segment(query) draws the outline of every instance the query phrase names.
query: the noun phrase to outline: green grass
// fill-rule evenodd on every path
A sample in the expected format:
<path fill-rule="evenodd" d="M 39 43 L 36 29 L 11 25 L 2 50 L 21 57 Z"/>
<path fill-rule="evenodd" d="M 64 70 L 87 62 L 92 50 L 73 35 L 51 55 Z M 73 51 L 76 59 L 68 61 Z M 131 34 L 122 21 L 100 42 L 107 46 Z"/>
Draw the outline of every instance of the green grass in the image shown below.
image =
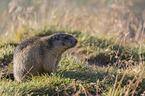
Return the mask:
<path fill-rule="evenodd" d="M 144 85 L 143 85 L 145 81 L 142 77 L 144 75 L 139 73 L 137 74 L 133 74 L 131 70 L 131 69 L 126 70 L 116 69 L 110 66 L 108 67 L 103 67 L 103 68 L 95 66 L 90 66 L 86 63 L 82 61 L 80 61 L 76 58 L 71 55 L 64 55 L 58 69 L 58 73 L 56 74 L 46 75 L 33 77 L 32 80 L 28 80 L 27 82 L 22 82 L 20 83 L 16 81 L 14 81 L 3 79 L 0 84 L 1 88 L 1 95 L 20 95 L 20 94 L 24 95 L 28 94 L 43 95 L 41 94 L 50 95 L 59 95 L 57 94 L 63 95 L 68 94 L 70 95 L 75 94 L 73 95 L 80 94 L 90 94 L 95 95 L 100 94 L 104 95 L 109 93 L 110 94 L 124 94 L 129 90 L 134 90 L 133 85 L 138 87 L 142 89 L 143 92 Z M 140 81 L 139 85 L 135 84 L 141 80 L 142 79 L 142 85 L 141 82 Z M 130 84 L 132 80 L 134 80 L 130 87 L 129 84 Z M 120 87 L 118 84 L 119 83 L 121 82 L 121 83 Z M 117 89 L 118 85 L 119 87 L 117 91 Z M 125 75 L 124 79 L 123 76 L 123 75 Z M 140 89 L 136 89 L 136 91 L 138 90 Z M 122 82 L 121 80 L 123 78 Z M 125 82 L 129 81 L 128 82 L 128 83 Z"/>
<path fill-rule="evenodd" d="M 36 76 L 29 80 L 28 81 L 19 83 L 20 82 L 10 80 L 5 78 L 1 79 L 0 86 L 0 96 L 27 95 L 50 95 L 48 96 L 55 95 L 53 96 L 60 95 L 68 95 L 66 96 L 73 95 L 75 96 L 80 95 L 98 95 L 107 96 L 105 95 L 112 96 L 138 94 L 142 94 L 145 88 L 145 79 L 144 77 L 145 73 L 144 68 L 145 66 L 143 61 L 141 62 L 139 57 L 138 51 L 139 53 L 139 48 L 134 49 L 134 47 L 128 46 L 115 42 L 111 39 L 99 38 L 95 36 L 91 36 L 78 31 L 75 31 L 68 28 L 64 28 L 56 29 L 57 26 L 52 26 L 48 28 L 45 27 L 37 31 L 33 30 L 25 36 L 32 37 L 28 34 L 34 33 L 33 37 L 34 36 L 43 36 L 58 32 L 67 33 L 72 34 L 77 37 L 78 41 L 79 41 L 76 47 L 67 52 L 64 53 L 60 63 L 58 67 L 58 73 L 49 75 L 45 74 L 42 76 Z M 0 48 L 1 54 L 0 53 L 1 63 L 5 66 L 0 73 L 9 73 L 13 71 L 12 61 L 13 55 L 16 45 L 18 45 L 20 41 L 26 37 L 23 35 L 21 35 L 25 37 L 19 37 L 21 39 L 15 38 L 18 43 L 14 42 L 2 44 Z"/>

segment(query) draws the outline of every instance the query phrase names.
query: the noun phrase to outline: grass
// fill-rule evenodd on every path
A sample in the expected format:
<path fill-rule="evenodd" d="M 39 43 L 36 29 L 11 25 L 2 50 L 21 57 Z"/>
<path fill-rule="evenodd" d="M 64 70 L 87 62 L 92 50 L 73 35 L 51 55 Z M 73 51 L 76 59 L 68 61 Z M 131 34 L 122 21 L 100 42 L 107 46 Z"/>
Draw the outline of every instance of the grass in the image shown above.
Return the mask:
<path fill-rule="evenodd" d="M 45 94 L 46 95 L 64 95 L 68 94 L 71 95 L 82 94 L 86 95 L 85 94 L 89 95 L 90 94 L 94 95 L 101 94 L 107 95 L 109 90 L 109 94 L 125 94 L 129 88 L 129 90 L 133 90 L 133 85 L 142 89 L 142 92 L 144 87 L 143 85 L 137 85 L 136 83 L 140 81 L 142 79 L 143 73 L 142 76 L 138 76 L 138 74 L 130 76 L 129 75 L 130 72 L 128 70 L 124 71 L 123 70 L 119 72 L 118 73 L 119 69 L 115 69 L 111 67 L 103 68 L 99 68 L 95 66 L 93 67 L 81 61 L 79 61 L 71 55 L 66 55 L 68 56 L 63 56 L 61 63 L 59 66 L 58 70 L 58 74 L 54 74 L 35 77 L 31 80 L 29 80 L 26 82 L 20 83 L 16 81 L 14 81 L 3 79 L 0 84 L 2 86 L 1 91 L 1 95 L 24 95 L 28 94 L 39 95 Z M 127 84 L 126 85 L 126 80 L 129 80 Z M 143 82 L 142 83 L 145 82 L 143 78 Z M 118 85 L 118 83 L 120 84 L 122 85 Z M 135 90 L 138 91 L 139 89 Z M 128 72 L 128 74 L 125 73 Z M 137 83 L 140 84 L 142 84 L 141 83 Z M 130 85 L 131 83 L 131 87 Z"/>
<path fill-rule="evenodd" d="M 0 95 L 45 95 L 55 95 L 53 96 L 60 95 L 75 95 L 73 96 L 80 95 L 105 95 L 109 94 L 109 96 L 123 95 L 127 94 L 139 94 L 143 93 L 144 86 L 145 82 L 144 75 L 145 74 L 144 69 L 144 63 L 140 63 L 140 60 L 136 50 L 132 49 L 132 47 L 123 46 L 116 43 L 112 40 L 108 40 L 99 38 L 82 33 L 78 31 L 74 31 L 68 30 L 69 28 L 63 29 L 65 28 L 60 28 L 60 30 L 56 30 L 53 25 L 52 29 L 42 30 L 41 34 L 36 33 L 35 36 L 40 36 L 52 34 L 51 32 L 60 32 L 72 34 L 78 38 L 79 42 L 76 47 L 69 51 L 64 53 L 61 62 L 58 67 L 57 74 L 46 75 L 33 77 L 32 80 L 27 80 L 29 81 L 19 83 L 19 82 L 4 78 L 2 79 L 0 84 L 1 88 Z M 1 46 L 1 62 L 6 66 L 1 73 L 10 73 L 13 71 L 12 64 L 12 60 L 14 51 L 17 44 L 15 43 L 11 43 L 9 44 L 5 44 Z M 73 51 L 77 49 L 79 51 Z M 104 50 L 109 49 L 106 51 Z"/>
<path fill-rule="evenodd" d="M 145 94 L 145 65 L 144 61 L 145 61 L 144 29 L 143 18 L 141 19 L 137 18 L 129 8 L 131 1 L 124 1 L 126 0 L 119 1 L 115 0 L 109 1 L 104 0 L 97 3 L 98 7 L 87 7 L 80 5 L 79 7 L 73 2 L 62 2 L 59 4 L 54 0 L 53 3 L 48 0 L 45 2 L 28 1 L 24 2 L 22 1 L 17 0 L 13 1 L 10 1 L 8 11 L 6 11 L 0 15 L 0 20 L 4 21 L 0 24 L 0 28 L 4 27 L 6 29 L 2 29 L 3 33 L 0 34 L 0 73 L 1 78 L 0 79 L 0 95 L 3 96 L 14 96 L 12 95 L 33 96 L 37 95 L 44 96 L 66 96 L 99 96 L 97 95 L 106 96 L 137 96 Z M 7 74 L 11 77 L 11 73 L 13 72 L 13 56 L 16 46 L 22 41 L 28 38 L 38 36 L 44 36 L 49 35 L 54 33 L 67 33 L 72 35 L 76 37 L 79 41 L 77 45 L 63 54 L 61 61 L 58 67 L 57 74 L 53 73 L 49 75 L 45 74 L 41 76 L 36 76 L 31 79 L 25 82 L 21 82 L 13 81 L 12 78 L 7 78 L 2 75 Z M 95 6 L 96 1 L 92 0 L 85 1 L 79 1 L 81 2 L 85 2 L 86 6 L 89 4 Z M 142 17 L 144 16 L 144 12 L 142 12 Z M 56 8 L 56 2 L 58 5 Z"/>

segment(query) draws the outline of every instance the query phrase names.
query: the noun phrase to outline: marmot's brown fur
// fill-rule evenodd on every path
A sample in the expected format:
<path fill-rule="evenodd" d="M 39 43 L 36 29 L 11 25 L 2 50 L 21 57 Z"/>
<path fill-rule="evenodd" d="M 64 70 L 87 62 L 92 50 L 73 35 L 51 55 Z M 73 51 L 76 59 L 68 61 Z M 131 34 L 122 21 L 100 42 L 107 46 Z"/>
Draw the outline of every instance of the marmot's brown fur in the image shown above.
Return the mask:
<path fill-rule="evenodd" d="M 76 37 L 75 39 L 72 35 L 61 33 L 58 33 L 43 37 L 34 37 L 26 40 L 21 43 L 16 49 L 13 60 L 14 60 L 14 74 L 15 80 L 20 81 L 25 79 L 28 77 L 35 76 L 44 73 L 56 72 L 57 70 L 57 66 L 61 58 L 62 53 L 68 49 L 73 47 L 75 46 L 77 42 Z"/>

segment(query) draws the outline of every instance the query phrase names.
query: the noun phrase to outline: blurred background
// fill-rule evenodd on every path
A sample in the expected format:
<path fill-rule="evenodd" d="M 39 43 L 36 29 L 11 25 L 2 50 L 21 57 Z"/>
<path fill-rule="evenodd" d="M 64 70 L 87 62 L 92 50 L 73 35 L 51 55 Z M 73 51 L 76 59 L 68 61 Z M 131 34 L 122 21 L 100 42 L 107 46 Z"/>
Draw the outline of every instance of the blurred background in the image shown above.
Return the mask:
<path fill-rule="evenodd" d="M 9 37 L 11 37 L 11 39 L 17 35 L 20 31 L 23 32 L 23 28 L 27 28 L 38 29 L 44 26 L 49 26 L 54 25 L 60 27 L 60 26 L 67 27 L 72 29 L 76 29 L 82 32 L 88 32 L 92 35 L 105 36 L 116 36 L 119 38 L 126 38 L 127 42 L 137 41 L 138 40 L 143 39 L 144 35 L 145 23 L 144 25 L 145 17 L 145 0 L 36 0 L 0 0 L 0 36 L 2 41 Z"/>

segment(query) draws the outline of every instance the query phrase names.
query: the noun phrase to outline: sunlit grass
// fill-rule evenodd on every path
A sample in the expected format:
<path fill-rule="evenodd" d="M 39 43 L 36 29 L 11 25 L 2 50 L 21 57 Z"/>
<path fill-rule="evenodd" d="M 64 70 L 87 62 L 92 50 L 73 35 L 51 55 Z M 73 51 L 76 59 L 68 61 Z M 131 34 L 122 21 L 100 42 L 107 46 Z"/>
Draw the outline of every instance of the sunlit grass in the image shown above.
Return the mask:
<path fill-rule="evenodd" d="M 115 69 L 111 66 L 105 67 L 89 66 L 86 62 L 78 60 L 78 59 L 70 54 L 67 54 L 63 56 L 63 57 L 60 64 L 59 63 L 58 73 L 56 74 L 46 75 L 33 77 L 32 80 L 27 80 L 29 81 L 18 83 L 20 82 L 3 79 L 0 84 L 1 88 L 1 92 L 0 90 L 1 95 L 10 95 L 31 94 L 35 95 L 46 94 L 52 95 L 65 94 L 73 95 L 78 94 L 91 94 L 93 95 L 98 94 L 107 95 L 108 93 L 112 96 L 114 96 L 122 94 L 128 94 L 131 92 L 133 92 L 134 88 L 138 88 L 134 90 L 136 91 L 139 90 L 138 87 L 142 89 L 143 91 L 144 86 L 142 85 L 137 85 L 143 80 L 144 83 L 143 74 L 143 72 L 138 72 L 140 73 L 134 74 L 131 72 L 135 69 L 129 68 L 127 70 Z"/>
<path fill-rule="evenodd" d="M 75 35 L 79 41 L 78 45 L 77 46 L 78 51 L 74 52 L 75 48 L 69 51 L 64 53 L 61 62 L 58 67 L 58 73 L 56 74 L 46 75 L 33 77 L 32 80 L 28 80 L 27 82 L 23 82 L 19 83 L 16 81 L 12 81 L 8 79 L 1 79 L 1 83 L 0 86 L 2 86 L 1 95 L 11 95 L 18 94 L 16 95 L 28 94 L 39 95 L 43 94 L 52 95 L 64 94 L 75 95 L 81 94 L 88 95 L 90 94 L 95 95 L 100 94 L 104 95 L 109 94 L 113 96 L 114 94 L 114 96 L 122 94 L 137 94 L 137 92 L 143 92 L 144 86 L 145 79 L 143 77 L 145 73 L 144 70 L 144 63 L 139 63 L 140 61 L 135 59 L 129 58 L 122 58 L 120 57 L 129 53 L 124 52 L 121 51 L 127 48 L 128 51 L 131 51 L 128 56 L 135 56 L 138 54 L 134 54 L 135 50 L 131 50 L 131 48 L 129 47 L 121 46 L 122 49 L 117 49 L 121 47 L 119 46 L 111 40 L 97 39 L 97 37 L 92 37 L 94 36 L 89 37 L 86 35 L 87 34 L 64 30 L 63 32 L 69 33 Z M 13 54 L 15 47 L 14 45 L 8 45 L 10 44 L 3 46 L 2 45 L 1 50 L 2 52 L 6 52 L 1 56 L 2 64 L 4 60 L 8 64 L 7 70 L 1 71 L 4 72 L 11 72 L 12 70 L 11 63 L 12 65 L 12 57 L 9 57 L 10 54 Z M 105 54 L 110 54 L 111 51 L 117 52 L 121 52 L 122 55 L 116 54 L 112 54 L 112 59 L 118 58 L 114 56 L 116 56 L 120 59 L 116 59 L 115 61 L 111 61 L 110 57 L 108 58 L 107 59 Z M 41 32 L 40 36 L 44 35 L 49 34 L 49 31 L 44 31 L 46 32 Z M 105 52 L 105 51 L 107 47 L 109 51 L 104 54 L 101 54 Z M 54 33 L 62 30 L 56 30 L 52 29 Z M 90 53 L 92 57 L 93 56 L 98 56 L 95 58 L 89 57 Z M 97 61 L 90 62 L 91 59 Z M 116 46 L 115 48 L 109 47 L 111 46 Z M 86 51 L 82 53 L 82 49 Z M 6 59 L 11 59 L 10 62 Z M 122 66 L 118 65 L 120 64 L 124 64 Z M 94 52 L 96 54 L 91 54 Z M 5 54 L 5 58 L 3 57 Z M 85 42 L 87 43 L 82 43 Z M 98 51 L 101 50 L 103 51 Z"/>

